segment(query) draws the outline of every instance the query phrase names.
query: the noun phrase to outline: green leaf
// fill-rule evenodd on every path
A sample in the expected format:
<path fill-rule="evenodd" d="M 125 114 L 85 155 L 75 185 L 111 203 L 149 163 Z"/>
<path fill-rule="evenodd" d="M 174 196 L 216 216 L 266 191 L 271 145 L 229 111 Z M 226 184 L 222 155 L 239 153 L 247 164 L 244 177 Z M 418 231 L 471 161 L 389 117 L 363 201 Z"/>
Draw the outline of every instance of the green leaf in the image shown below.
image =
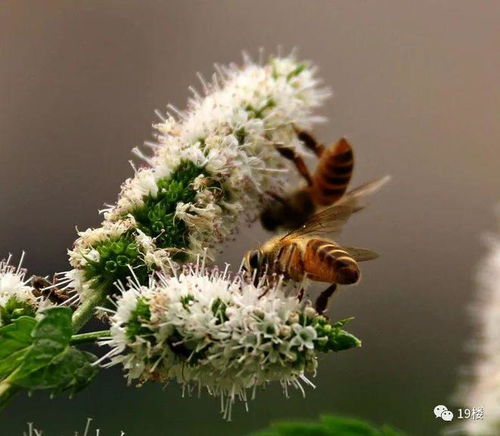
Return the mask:
<path fill-rule="evenodd" d="M 329 434 L 342 434 L 356 436 L 375 436 L 380 435 L 380 432 L 369 424 L 365 422 L 351 418 L 328 416 L 323 416 L 319 418 L 323 425 L 329 432 Z"/>
<path fill-rule="evenodd" d="M 401 431 L 387 425 L 383 425 L 381 429 L 381 431 L 380 435 L 383 436 L 405 436 L 405 433 L 401 432 Z"/>
<path fill-rule="evenodd" d="M 37 323 L 32 332 L 32 344 L 21 365 L 11 377 L 9 377 L 9 381 L 14 382 L 21 380 L 26 377 L 31 373 L 40 369 L 46 366 L 61 353 L 62 353 L 69 344 L 72 333 L 72 326 L 71 321 L 72 309 L 65 307 L 54 307 L 46 311 L 44 318 Z"/>
<path fill-rule="evenodd" d="M 18 366 L 27 353 L 32 342 L 31 334 L 36 324 L 36 319 L 29 317 L 20 317 L 11 323 L 0 328 L 0 380 L 10 373 Z"/>
<path fill-rule="evenodd" d="M 91 365 L 97 358 L 90 353 L 78 350 L 70 345 L 73 330 L 71 321 L 72 309 L 63 307 L 56 307 L 46 310 L 42 319 L 38 322 L 32 317 L 21 317 L 15 320 L 10 324 L 0 328 L 0 378 L 4 387 L 35 389 L 49 389 L 56 393 L 67 391 L 73 393 L 82 389 L 94 378 L 98 371 L 98 367 Z"/>
<path fill-rule="evenodd" d="M 72 347 L 68 347 L 60 354 L 48 365 L 30 374 L 26 377 L 17 381 L 17 385 L 30 389 L 50 389 L 57 393 L 68 390 L 72 393 L 76 392 L 82 389 L 94 378 L 98 371 L 97 367 L 90 365 L 96 360 L 95 356 L 90 353 L 78 350 Z"/>
<path fill-rule="evenodd" d="M 351 418 L 338 417 L 327 415 L 320 417 L 319 421 L 312 422 L 302 421 L 285 421 L 273 423 L 270 427 L 264 430 L 254 433 L 254 436 L 345 436 L 404 436 L 404 433 L 390 427 L 384 426 L 380 429 L 364 421 Z"/>

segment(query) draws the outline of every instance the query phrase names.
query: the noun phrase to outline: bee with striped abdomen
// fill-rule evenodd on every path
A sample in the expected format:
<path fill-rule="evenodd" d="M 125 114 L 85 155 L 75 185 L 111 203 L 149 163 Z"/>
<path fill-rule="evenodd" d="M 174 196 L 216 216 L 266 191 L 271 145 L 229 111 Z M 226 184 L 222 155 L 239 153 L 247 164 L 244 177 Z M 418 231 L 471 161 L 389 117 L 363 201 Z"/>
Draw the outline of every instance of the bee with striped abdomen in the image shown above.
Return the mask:
<path fill-rule="evenodd" d="M 243 267 L 254 279 L 275 274 L 282 277 L 286 280 L 301 282 L 306 279 L 319 282 L 327 282 L 333 284 L 318 297 L 316 304 L 316 309 L 320 314 L 325 310 L 329 298 L 336 288 L 337 284 L 353 284 L 359 281 L 360 273 L 358 262 L 370 260 L 376 258 L 377 254 L 369 250 L 358 248 L 343 246 L 321 235 L 327 234 L 338 235 L 345 224 L 352 214 L 360 210 L 365 206 L 364 201 L 366 196 L 378 190 L 389 178 L 385 177 L 376 181 L 364 185 L 346 194 L 338 204 L 329 207 L 309 218 L 304 225 L 284 235 L 273 238 L 264 243 L 260 248 L 247 252 L 244 259 Z"/>
<path fill-rule="evenodd" d="M 329 147 L 325 147 L 317 143 L 311 135 L 300 130 L 297 137 L 304 143 L 306 147 L 312 149 L 319 158 L 318 164 L 314 174 L 310 175 L 304 163 L 295 159 L 297 168 L 308 184 L 284 198 L 270 193 L 271 198 L 261 215 L 261 224 L 268 230 L 274 230 L 278 227 L 284 227 L 289 229 L 296 228 L 303 224 L 318 208 L 331 205 L 338 201 L 345 193 L 352 175 L 354 160 L 352 148 L 346 138 L 341 138 L 336 144 Z M 282 155 L 294 161 L 292 156 L 285 155 L 282 150 Z"/>

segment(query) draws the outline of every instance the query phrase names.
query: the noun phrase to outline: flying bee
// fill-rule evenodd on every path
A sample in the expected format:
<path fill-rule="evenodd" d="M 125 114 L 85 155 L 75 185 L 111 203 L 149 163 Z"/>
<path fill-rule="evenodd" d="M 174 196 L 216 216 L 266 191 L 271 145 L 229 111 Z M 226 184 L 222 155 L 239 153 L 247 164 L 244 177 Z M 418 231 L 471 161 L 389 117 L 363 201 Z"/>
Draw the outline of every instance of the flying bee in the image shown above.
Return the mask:
<path fill-rule="evenodd" d="M 374 252 L 366 249 L 343 246 L 321 235 L 327 234 L 338 235 L 351 215 L 365 207 L 365 198 L 370 194 L 376 191 L 389 180 L 387 176 L 378 180 L 361 186 L 349 192 L 336 204 L 325 209 L 309 218 L 304 225 L 284 235 L 270 239 L 257 249 L 247 252 L 244 259 L 243 268 L 256 279 L 265 276 L 280 275 L 286 280 L 301 282 L 305 279 L 320 282 L 328 282 L 332 285 L 321 293 L 316 302 L 316 310 L 320 313 L 324 312 L 329 298 L 335 290 L 338 284 L 347 285 L 357 283 L 361 277 L 358 262 L 375 259 L 378 255 Z"/>
<path fill-rule="evenodd" d="M 297 131 L 298 138 L 319 157 L 317 168 L 311 177 L 304 162 L 296 153 L 285 147 L 277 148 L 282 155 L 294 162 L 299 172 L 307 182 L 306 186 L 283 198 L 270 192 L 271 199 L 261 215 L 261 223 L 266 230 L 275 230 L 278 226 L 290 229 L 296 228 L 303 224 L 318 208 L 332 205 L 344 195 L 352 175 L 354 160 L 352 148 L 346 139 L 342 138 L 335 144 L 329 147 L 318 144 L 310 134 L 303 131 Z"/>

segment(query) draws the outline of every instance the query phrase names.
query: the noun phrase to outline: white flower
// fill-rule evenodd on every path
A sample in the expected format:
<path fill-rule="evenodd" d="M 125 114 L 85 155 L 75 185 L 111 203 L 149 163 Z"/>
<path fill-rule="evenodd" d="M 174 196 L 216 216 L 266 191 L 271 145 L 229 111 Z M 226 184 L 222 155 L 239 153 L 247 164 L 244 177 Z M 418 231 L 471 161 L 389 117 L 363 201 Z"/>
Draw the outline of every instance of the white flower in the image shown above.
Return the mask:
<path fill-rule="evenodd" d="M 123 184 L 117 203 L 104 210 L 105 219 L 101 227 L 80 233 L 73 249 L 69 252 L 70 262 L 75 271 L 68 275 L 69 286 L 75 285 L 82 301 L 98 286 L 109 288 L 116 280 L 123 280 L 123 256 L 119 255 L 103 260 L 103 245 L 120 238 L 138 246 L 136 259 L 129 256 L 134 270 L 143 267 L 149 271 L 170 266 L 171 259 L 181 262 L 192 261 L 202 254 L 213 260 L 220 244 L 228 240 L 237 229 L 242 217 L 252 220 L 258 216 L 266 192 L 282 193 L 286 185 L 287 173 L 293 166 L 276 151 L 276 145 L 283 145 L 300 150 L 302 146 L 295 129 L 309 128 L 318 119 L 312 115 L 312 110 L 323 102 L 329 93 L 320 87 L 315 75 L 315 69 L 296 61 L 293 56 L 282 58 L 272 58 L 265 64 L 254 63 L 246 56 L 244 66 L 219 67 L 212 83 L 207 85 L 202 79 L 203 96 L 193 90 L 194 95 L 184 112 L 171 107 L 167 115 L 155 126 L 157 133 L 152 156 L 146 156 L 139 150 L 135 150 L 148 164 L 149 168 L 134 169 L 134 176 Z"/>
<path fill-rule="evenodd" d="M 192 202 L 179 204 L 176 209 L 175 217 L 187 224 L 189 231 L 189 251 L 193 260 L 204 248 L 209 247 L 208 255 L 212 258 L 214 245 L 223 241 L 236 230 L 240 215 L 246 211 L 249 218 L 254 219 L 264 191 L 282 192 L 287 170 L 291 167 L 274 148 L 277 143 L 284 143 L 293 148 L 301 147 L 294 128 L 307 128 L 317 119 L 311 116 L 311 110 L 320 104 L 329 93 L 318 87 L 318 81 L 314 76 L 314 69 L 298 63 L 294 58 L 275 58 L 265 65 L 255 64 L 246 56 L 244 67 L 219 67 L 214 83 L 208 85 L 203 82 L 205 96 L 200 96 L 195 90 L 186 112 L 179 112 L 174 108 L 164 121 L 155 126 L 159 133 L 153 158 L 144 157 L 152 168 L 138 170 L 133 178 L 126 181 L 116 205 L 108 208 L 105 212 L 106 221 L 118 221 L 142 207 L 145 197 L 157 197 L 158 191 L 153 185 L 159 180 L 175 173 L 181 162 L 189 161 L 202 168 L 204 173 L 196 177 L 191 185 L 196 194 Z"/>
<path fill-rule="evenodd" d="M 227 270 L 204 269 L 204 260 L 194 265 L 185 266 L 173 275 L 161 274 L 146 287 L 133 282 L 121 287 L 122 295 L 118 300 L 116 310 L 111 319 L 111 338 L 101 342 L 113 349 L 108 365 L 122 364 L 129 382 L 136 380 L 139 384 L 149 380 L 167 381 L 173 379 L 184 385 L 188 391 L 193 387 L 204 388 L 213 395 L 222 397 L 224 417 L 230 418 L 232 404 L 238 399 L 247 401 L 247 389 L 253 390 L 272 381 L 279 381 L 286 388 L 289 384 L 302 390 L 301 383 L 311 384 L 303 374 L 307 371 L 314 372 L 317 364 L 315 349 L 319 339 L 316 320 L 325 319 L 318 315 L 312 316 L 308 303 L 298 301 L 296 295 L 285 296 L 285 290 L 279 286 L 268 288 L 247 283 L 240 274 L 231 277 Z"/>
<path fill-rule="evenodd" d="M 482 408 L 485 416 L 481 419 L 469 419 L 460 424 L 460 430 L 469 435 L 492 436 L 497 435 L 500 422 L 500 237 L 496 235 L 490 235 L 487 240 L 489 247 L 489 255 L 481 261 L 478 276 L 478 293 L 476 301 L 473 307 L 473 313 L 478 329 L 478 337 L 474 340 L 476 356 L 474 364 L 468 378 L 461 387 L 457 400 L 463 408 Z"/>
<path fill-rule="evenodd" d="M 15 297 L 18 301 L 25 302 L 33 306 L 37 306 L 37 300 L 32 291 L 32 287 L 29 285 L 31 278 L 26 278 L 27 271 L 21 267 L 22 259 L 17 267 L 10 264 L 11 256 L 9 256 L 8 259 L 0 261 L 0 306 L 4 306 L 11 297 Z"/>
<path fill-rule="evenodd" d="M 74 268 L 79 268 L 85 266 L 90 260 L 97 261 L 99 255 L 95 251 L 94 247 L 98 244 L 121 236 L 134 227 L 134 221 L 129 216 L 128 219 L 113 223 L 104 223 L 102 227 L 94 229 L 88 229 L 85 231 L 78 233 L 79 238 L 75 241 L 73 249 L 68 251 L 70 263 Z"/>
<path fill-rule="evenodd" d="M 84 301 L 95 291 L 95 287 L 101 277 L 94 277 L 92 266 L 102 263 L 101 268 L 106 268 L 106 258 L 102 258 L 103 253 L 110 255 L 110 261 L 115 262 L 123 259 L 120 269 L 129 274 L 129 263 L 133 267 L 138 267 L 132 263 L 137 262 L 146 269 L 152 270 L 158 265 L 167 266 L 170 255 L 164 250 L 157 249 L 153 239 L 134 227 L 136 222 L 132 216 L 126 219 L 115 222 L 105 222 L 102 227 L 87 230 L 79 233 L 79 238 L 75 243 L 73 249 L 69 251 L 70 263 L 74 269 L 63 273 L 58 285 L 61 289 L 70 289 L 76 292 L 80 301 Z M 113 242 L 122 242 L 124 252 L 114 253 Z M 129 249 L 132 249 L 132 257 L 128 257 L 127 244 Z M 114 284 L 109 282 L 108 286 Z"/>
<path fill-rule="evenodd" d="M 18 264 L 14 266 L 10 264 L 12 257 L 10 256 L 5 260 L 0 260 L 0 325 L 8 323 L 21 316 L 35 316 L 36 314 L 52 304 L 50 300 L 44 296 L 40 295 L 35 295 L 33 287 L 30 285 L 31 277 L 26 277 L 27 273 L 26 269 L 21 267 L 24 256 L 24 252 Z"/>
<path fill-rule="evenodd" d="M 304 347 L 312 350 L 314 347 L 314 342 L 317 338 L 317 334 L 315 329 L 310 326 L 302 326 L 298 324 L 294 324 L 292 327 L 295 333 L 295 335 L 291 342 L 291 346 L 297 345 L 301 351 Z"/>

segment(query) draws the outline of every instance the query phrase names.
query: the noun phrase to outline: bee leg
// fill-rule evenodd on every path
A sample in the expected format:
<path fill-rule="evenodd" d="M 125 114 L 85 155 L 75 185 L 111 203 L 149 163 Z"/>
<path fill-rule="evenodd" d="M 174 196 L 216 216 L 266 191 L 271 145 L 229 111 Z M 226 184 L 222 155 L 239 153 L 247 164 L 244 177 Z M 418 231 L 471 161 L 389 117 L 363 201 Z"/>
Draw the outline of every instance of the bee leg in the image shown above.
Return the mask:
<path fill-rule="evenodd" d="M 318 157 L 320 157 L 325 149 L 325 146 L 317 142 L 317 141 L 312 135 L 305 131 L 296 129 L 297 135 L 299 140 L 302 141 L 306 148 L 307 148 L 314 152 L 314 154 Z"/>
<path fill-rule="evenodd" d="M 262 293 L 256 298 L 260 299 L 266 295 L 269 291 L 269 287 L 266 287 L 266 288 L 263 293 Z"/>
<path fill-rule="evenodd" d="M 330 286 L 319 295 L 315 302 L 315 307 L 316 311 L 320 314 L 324 313 L 327 308 L 328 302 L 330 298 L 333 294 L 337 288 L 337 284 L 334 283 Z"/>
<path fill-rule="evenodd" d="M 302 287 L 299 291 L 297 297 L 297 298 L 300 303 L 303 299 L 305 291 L 306 290 Z"/>
<path fill-rule="evenodd" d="M 285 158 L 292 161 L 301 175 L 306 181 L 309 186 L 313 186 L 313 180 L 305 163 L 302 157 L 291 148 L 286 146 L 281 145 L 277 145 L 276 148 L 279 153 Z"/>

